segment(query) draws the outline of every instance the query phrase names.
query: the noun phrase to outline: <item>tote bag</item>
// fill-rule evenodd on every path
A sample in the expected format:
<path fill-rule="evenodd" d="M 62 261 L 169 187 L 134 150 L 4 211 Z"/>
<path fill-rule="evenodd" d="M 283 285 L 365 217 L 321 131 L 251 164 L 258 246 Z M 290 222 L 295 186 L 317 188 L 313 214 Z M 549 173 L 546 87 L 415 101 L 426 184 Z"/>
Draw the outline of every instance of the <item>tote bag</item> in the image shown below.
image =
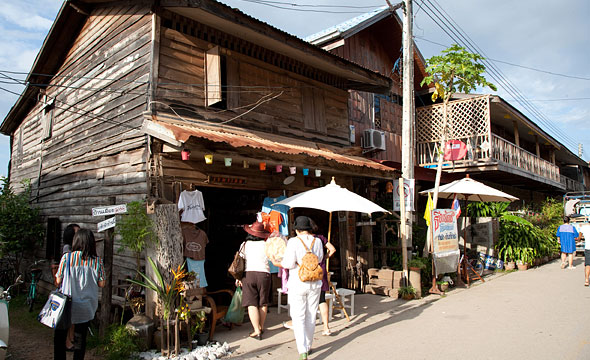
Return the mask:
<path fill-rule="evenodd" d="M 51 328 L 58 329 L 68 329 L 71 325 L 71 297 L 64 294 L 64 292 L 71 293 L 71 280 L 70 267 L 71 253 L 68 253 L 66 265 L 66 272 L 60 289 L 52 291 L 49 296 L 47 301 L 38 316 L 38 321 Z"/>

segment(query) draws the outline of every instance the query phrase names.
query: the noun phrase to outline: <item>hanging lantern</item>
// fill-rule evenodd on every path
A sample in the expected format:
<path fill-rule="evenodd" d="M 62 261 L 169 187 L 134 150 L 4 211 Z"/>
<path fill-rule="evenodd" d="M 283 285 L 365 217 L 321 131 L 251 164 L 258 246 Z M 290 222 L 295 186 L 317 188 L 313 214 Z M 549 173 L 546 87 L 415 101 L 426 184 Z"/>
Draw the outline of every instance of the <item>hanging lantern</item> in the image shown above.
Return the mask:
<path fill-rule="evenodd" d="M 243 168 L 249 168 L 249 164 L 247 160 L 243 160 Z"/>
<path fill-rule="evenodd" d="M 266 163 L 264 162 L 260 162 L 259 165 L 259 169 L 262 171 L 266 170 Z"/>
<path fill-rule="evenodd" d="M 232 163 L 232 158 L 228 157 L 225 157 L 224 159 L 224 163 L 226 167 L 231 167 Z"/>
<path fill-rule="evenodd" d="M 290 166 L 289 169 L 290 174 L 292 175 L 296 174 L 296 167 L 294 166 Z"/>
<path fill-rule="evenodd" d="M 184 162 L 185 161 L 189 160 L 190 156 L 190 150 L 188 149 L 182 149 L 181 154 L 181 158 Z"/>
<path fill-rule="evenodd" d="M 321 177 L 321 169 L 315 169 L 315 176 L 317 177 Z"/>
<path fill-rule="evenodd" d="M 206 154 L 205 156 L 204 154 L 205 162 L 205 163 L 209 165 L 213 163 L 213 155 L 211 154 Z"/>
<path fill-rule="evenodd" d="M 277 173 L 281 173 L 282 171 L 282 165 L 278 164 L 276 166 L 276 171 Z"/>
<path fill-rule="evenodd" d="M 304 168 L 303 167 L 302 172 L 304 176 L 308 176 L 309 174 L 309 170 L 308 168 Z"/>

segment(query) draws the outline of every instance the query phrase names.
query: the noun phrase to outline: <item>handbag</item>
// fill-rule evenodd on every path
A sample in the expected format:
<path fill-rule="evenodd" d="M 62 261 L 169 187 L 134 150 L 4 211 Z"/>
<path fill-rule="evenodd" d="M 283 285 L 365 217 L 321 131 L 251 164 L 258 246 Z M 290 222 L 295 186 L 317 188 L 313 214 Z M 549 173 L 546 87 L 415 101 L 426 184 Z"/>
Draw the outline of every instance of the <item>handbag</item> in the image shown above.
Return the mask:
<path fill-rule="evenodd" d="M 245 241 L 236 253 L 232 262 L 229 268 L 228 267 L 228 272 L 237 280 L 241 280 L 243 277 L 245 269 L 245 259 L 241 256 L 243 249 L 245 245 Z"/>
<path fill-rule="evenodd" d="M 68 253 L 66 267 L 67 271 L 62 282 L 62 286 L 60 289 L 52 291 L 49 295 L 48 299 L 37 318 L 39 322 L 53 329 L 68 329 L 71 325 L 71 297 L 63 293 L 66 282 L 70 288 L 71 286 L 70 261 L 71 257 L 71 253 Z"/>

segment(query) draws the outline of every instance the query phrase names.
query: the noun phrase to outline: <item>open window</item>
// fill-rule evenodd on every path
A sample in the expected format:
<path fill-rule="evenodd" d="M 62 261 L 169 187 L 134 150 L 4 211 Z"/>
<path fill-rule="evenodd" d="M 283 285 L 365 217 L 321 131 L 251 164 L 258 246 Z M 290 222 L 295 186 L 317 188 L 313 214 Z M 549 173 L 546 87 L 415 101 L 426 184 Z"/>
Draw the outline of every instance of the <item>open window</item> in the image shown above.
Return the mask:
<path fill-rule="evenodd" d="M 239 92 L 236 87 L 231 87 L 239 84 L 238 61 L 230 56 L 224 54 L 223 50 L 218 45 L 206 51 L 205 62 L 205 103 L 207 107 L 231 110 L 239 107 Z"/>

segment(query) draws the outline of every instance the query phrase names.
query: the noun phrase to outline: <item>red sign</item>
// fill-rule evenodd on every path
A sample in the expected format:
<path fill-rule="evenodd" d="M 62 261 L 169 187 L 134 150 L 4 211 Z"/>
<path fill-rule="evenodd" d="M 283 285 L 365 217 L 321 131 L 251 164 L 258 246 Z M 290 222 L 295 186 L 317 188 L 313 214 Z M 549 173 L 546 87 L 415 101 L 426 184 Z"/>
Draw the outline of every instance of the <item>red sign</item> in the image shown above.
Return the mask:
<path fill-rule="evenodd" d="M 466 144 L 459 140 L 449 140 L 445 145 L 444 160 L 451 161 L 460 160 L 464 158 L 467 152 Z"/>

